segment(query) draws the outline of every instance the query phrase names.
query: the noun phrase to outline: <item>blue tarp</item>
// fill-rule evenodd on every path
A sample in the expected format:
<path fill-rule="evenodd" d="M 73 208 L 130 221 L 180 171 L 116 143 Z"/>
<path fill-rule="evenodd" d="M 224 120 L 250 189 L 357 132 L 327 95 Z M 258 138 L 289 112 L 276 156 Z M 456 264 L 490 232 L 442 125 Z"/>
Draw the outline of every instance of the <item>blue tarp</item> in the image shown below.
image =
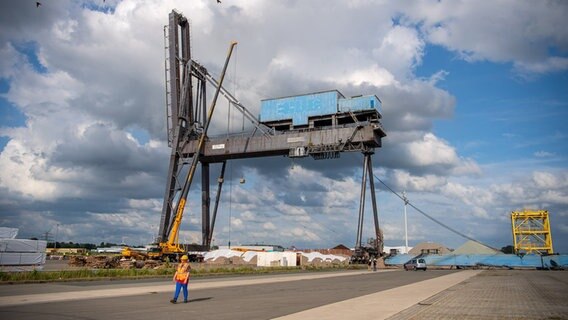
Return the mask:
<path fill-rule="evenodd" d="M 414 255 L 406 254 L 399 254 L 386 259 L 385 262 L 385 264 L 390 265 L 401 265 L 405 263 L 414 257 Z"/>
<path fill-rule="evenodd" d="M 510 254 L 463 254 L 459 255 L 449 254 L 444 255 L 428 255 L 421 257 L 425 259 L 428 266 L 475 266 L 480 265 L 502 267 L 521 267 L 538 268 L 542 267 L 546 268 L 555 267 L 568 267 L 568 255 L 552 255 L 548 256 L 530 255 L 521 256 Z M 401 254 L 389 258 L 385 260 L 385 264 L 390 265 L 402 265 L 414 257 L 413 255 L 405 254 Z"/>

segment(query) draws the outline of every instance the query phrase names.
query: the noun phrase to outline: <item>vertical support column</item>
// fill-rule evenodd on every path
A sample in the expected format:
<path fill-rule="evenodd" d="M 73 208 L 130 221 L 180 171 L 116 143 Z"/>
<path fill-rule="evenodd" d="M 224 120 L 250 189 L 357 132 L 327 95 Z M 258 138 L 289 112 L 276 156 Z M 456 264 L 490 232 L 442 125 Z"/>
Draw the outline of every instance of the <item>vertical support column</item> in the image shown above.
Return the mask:
<path fill-rule="evenodd" d="M 178 170 L 178 165 L 179 157 L 175 149 L 172 149 L 169 166 L 168 173 L 168 180 L 164 196 L 162 212 L 158 236 L 157 243 L 159 243 L 167 240 L 170 231 L 171 219 L 171 214 L 173 210 L 173 203 L 176 191 L 177 178 Z M 177 138 L 176 140 L 176 145 L 173 146 L 173 148 L 177 148 Z"/>
<path fill-rule="evenodd" d="M 201 104 L 202 114 L 202 123 L 205 124 L 206 122 L 207 115 L 206 114 L 207 107 L 206 105 L 207 101 L 206 96 L 206 82 L 207 81 L 203 80 L 200 82 L 202 83 L 201 88 L 201 97 L 202 106 Z M 195 116 L 198 117 L 197 112 Z"/>
<path fill-rule="evenodd" d="M 189 123 L 189 127 L 193 126 L 194 120 L 193 105 L 193 90 L 191 74 L 191 70 L 185 67 L 191 61 L 190 30 L 190 25 L 188 20 L 184 16 L 183 19 L 180 19 L 181 35 L 182 39 L 181 44 L 181 55 L 184 68 L 183 69 L 183 76 L 184 82 L 187 78 L 188 83 L 187 87 L 183 88 L 186 90 L 187 102 L 186 106 L 182 106 L 185 112 L 184 116 L 186 116 Z"/>
<path fill-rule="evenodd" d="M 403 191 L 404 209 L 404 218 L 405 236 L 405 253 L 408 253 L 408 233 L 407 214 L 407 206 L 409 202 L 406 196 L 406 191 Z"/>
<path fill-rule="evenodd" d="M 218 186 L 214 205 L 213 214 L 211 222 L 210 232 L 207 241 L 206 245 L 208 250 L 210 250 L 211 245 L 212 241 L 212 236 L 213 236 L 216 219 L 219 201 L 220 199 L 222 188 L 224 181 L 224 177 L 226 166 L 226 161 L 223 161 L 220 175 L 218 179 Z"/>
<path fill-rule="evenodd" d="M 181 97 L 181 78 L 179 58 L 179 28 L 178 30 L 180 16 L 177 12 L 173 11 L 169 15 L 168 39 L 169 41 L 169 60 L 170 66 L 169 70 L 170 74 L 170 90 L 171 100 L 170 112 L 172 120 L 172 126 L 178 126 L 178 118 L 180 111 L 179 101 Z M 175 141 L 175 136 L 173 140 Z"/>
<path fill-rule="evenodd" d="M 202 244 L 207 246 L 207 242 L 210 236 L 210 167 L 209 163 L 201 162 L 202 180 L 202 240 Z"/>
<path fill-rule="evenodd" d="M 373 209 L 374 222 L 375 230 L 375 247 L 378 252 L 376 253 L 380 256 L 382 255 L 383 243 L 382 234 L 380 230 L 380 227 L 378 213 L 378 209 L 376 201 L 375 189 L 372 162 L 371 155 L 375 152 L 366 152 L 364 157 L 368 157 L 367 163 L 368 167 L 367 166 L 369 176 L 369 180 L 371 196 Z"/>
<path fill-rule="evenodd" d="M 359 210 L 359 218 L 358 223 L 357 236 L 355 248 L 357 251 L 361 247 L 363 228 L 364 212 L 365 202 L 366 182 L 367 176 L 368 158 L 365 154 L 363 168 L 363 173 L 361 187 L 360 203 Z"/>
<path fill-rule="evenodd" d="M 519 246 L 517 242 L 517 228 L 515 216 L 515 212 L 512 212 L 511 215 L 511 224 L 512 228 L 513 244 L 514 252 L 515 254 L 519 254 L 519 249 L 518 251 Z"/>
<path fill-rule="evenodd" d="M 172 148 L 168 172 L 166 188 L 164 196 L 163 205 L 157 242 L 159 243 L 167 240 L 169 235 L 172 222 L 171 216 L 176 189 L 178 170 L 178 165 L 180 158 L 178 151 L 180 144 L 180 136 L 184 133 L 179 120 L 180 109 L 179 100 L 181 96 L 181 89 L 180 66 L 178 59 L 179 47 L 179 43 L 178 39 L 179 35 L 178 30 L 180 15 L 173 10 L 169 15 L 168 38 L 170 83 L 169 81 L 170 107 L 171 123 L 173 132 L 172 141 Z"/>

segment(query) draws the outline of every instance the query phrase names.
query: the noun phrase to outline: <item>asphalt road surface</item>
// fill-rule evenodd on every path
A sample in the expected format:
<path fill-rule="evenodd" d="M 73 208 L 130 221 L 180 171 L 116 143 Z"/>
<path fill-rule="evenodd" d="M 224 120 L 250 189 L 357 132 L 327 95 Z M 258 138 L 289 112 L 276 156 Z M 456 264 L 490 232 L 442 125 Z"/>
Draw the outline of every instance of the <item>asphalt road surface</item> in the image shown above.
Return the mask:
<path fill-rule="evenodd" d="M 408 272 L 397 270 L 390 270 L 381 272 L 343 272 L 342 276 L 299 280 L 297 275 L 271 275 L 208 279 L 192 279 L 190 286 L 190 302 L 174 304 L 169 303 L 175 286 L 168 280 L 138 281 L 80 282 L 4 285 L 0 287 L 0 319 L 141 319 L 270 319 L 283 316 L 329 304 L 423 281 L 455 273 L 449 270 L 435 270 L 424 272 Z M 232 280 L 245 284 L 225 286 L 219 284 Z M 97 296 L 98 292 L 113 292 L 113 296 L 105 297 Z M 1 303 L 15 297 L 19 298 L 18 303 Z M 278 282 L 270 283 L 271 278 L 284 279 Z M 91 297 L 79 298 L 80 294 L 92 294 Z M 44 298 L 51 296 L 55 297 L 51 302 Z M 67 299 L 65 294 L 71 294 Z M 256 284 L 259 280 L 264 283 Z"/>

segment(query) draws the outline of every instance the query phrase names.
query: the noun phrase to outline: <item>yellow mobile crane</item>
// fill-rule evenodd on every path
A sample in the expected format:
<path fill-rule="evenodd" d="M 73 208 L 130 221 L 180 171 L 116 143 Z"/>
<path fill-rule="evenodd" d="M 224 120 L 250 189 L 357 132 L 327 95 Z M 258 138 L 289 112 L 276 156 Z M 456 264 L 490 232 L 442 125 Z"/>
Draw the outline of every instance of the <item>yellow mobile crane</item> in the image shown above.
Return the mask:
<path fill-rule="evenodd" d="M 231 42 L 225 63 L 215 94 L 211 103 L 205 125 L 200 135 L 197 149 L 192 159 L 192 162 L 186 179 L 182 189 L 180 195 L 176 208 L 175 218 L 171 226 L 167 241 L 159 243 L 157 248 L 148 252 L 149 258 L 171 259 L 175 259 L 180 255 L 187 252 L 179 243 L 179 230 L 183 216 L 189 190 L 196 170 L 200 155 L 202 152 L 209 125 L 210 125 L 213 113 L 231 56 L 234 48 L 238 42 Z M 188 81 L 184 81 L 184 87 L 188 85 Z M 179 121 L 185 121 L 184 118 Z"/>

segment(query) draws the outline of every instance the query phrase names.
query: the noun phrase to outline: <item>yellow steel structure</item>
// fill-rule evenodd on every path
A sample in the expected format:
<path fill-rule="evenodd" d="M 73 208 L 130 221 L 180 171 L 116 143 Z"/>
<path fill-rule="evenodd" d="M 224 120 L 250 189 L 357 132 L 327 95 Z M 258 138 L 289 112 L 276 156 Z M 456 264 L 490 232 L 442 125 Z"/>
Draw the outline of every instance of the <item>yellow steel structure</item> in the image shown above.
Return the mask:
<path fill-rule="evenodd" d="M 549 216 L 548 211 L 544 210 L 524 210 L 522 211 L 513 211 L 511 214 L 511 219 L 515 254 L 516 253 L 535 254 L 553 254 L 553 249 Z"/>

